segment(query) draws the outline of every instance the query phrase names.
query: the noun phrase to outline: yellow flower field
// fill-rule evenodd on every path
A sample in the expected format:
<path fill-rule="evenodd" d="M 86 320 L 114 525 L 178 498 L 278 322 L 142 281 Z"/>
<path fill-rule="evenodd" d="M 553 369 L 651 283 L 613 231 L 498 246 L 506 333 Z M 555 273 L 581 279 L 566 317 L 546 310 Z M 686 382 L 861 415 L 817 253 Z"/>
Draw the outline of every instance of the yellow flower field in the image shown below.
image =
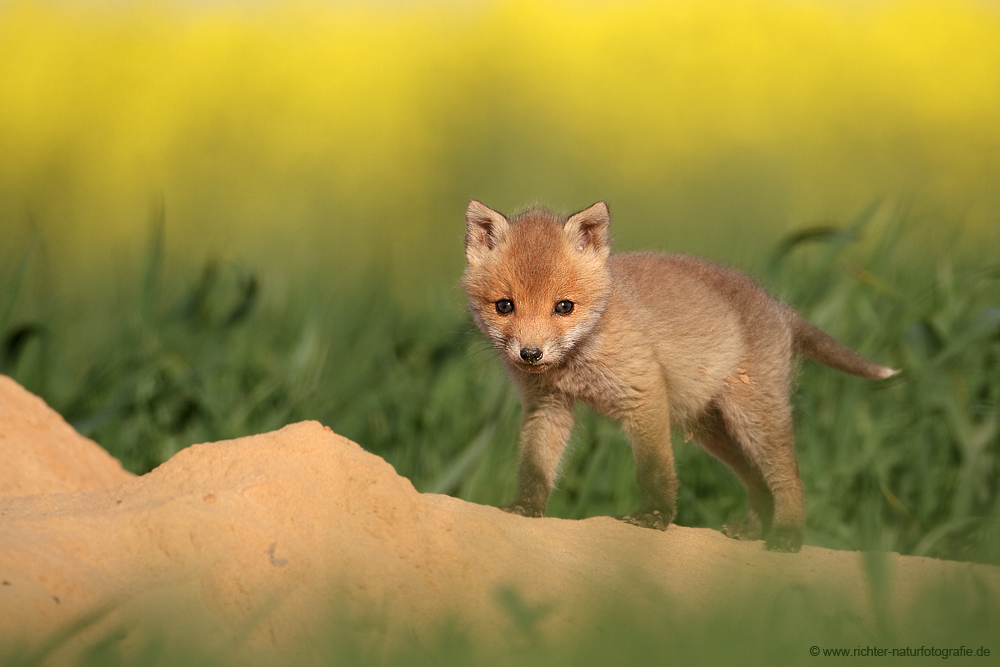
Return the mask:
<path fill-rule="evenodd" d="M 504 0 L 470 5 L 443 2 L 381 3 L 372 8 L 319 2 L 200 6 L 147 3 L 106 6 L 28 2 L 0 3 L 0 220 L 6 245 L 39 230 L 55 254 L 88 262 L 112 249 L 127 249 L 146 238 L 150 205 L 164 202 L 170 253 L 218 253 L 250 257 L 266 252 L 346 262 L 403 262 L 430 257 L 453 276 L 461 264 L 462 210 L 471 196 L 508 210 L 538 200 L 567 211 L 605 198 L 612 204 L 620 247 L 648 245 L 739 257 L 765 247 L 789 229 L 823 220 L 844 220 L 879 198 L 945 228 L 994 239 L 1000 215 L 1000 5 L 982 2 L 911 1 L 859 3 L 779 0 L 575 3 L 550 0 Z"/>

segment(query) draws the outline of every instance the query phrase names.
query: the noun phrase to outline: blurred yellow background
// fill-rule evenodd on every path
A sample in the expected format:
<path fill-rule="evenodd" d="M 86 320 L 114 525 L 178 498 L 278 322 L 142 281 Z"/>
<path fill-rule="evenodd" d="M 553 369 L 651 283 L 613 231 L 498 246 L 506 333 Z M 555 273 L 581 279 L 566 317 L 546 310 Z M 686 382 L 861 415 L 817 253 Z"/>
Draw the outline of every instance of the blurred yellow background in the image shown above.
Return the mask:
<path fill-rule="evenodd" d="M 1000 3 L 971 1 L 829 2 L 799 0 L 624 2 L 501 1 L 479 3 L 417 2 L 362 5 L 313 2 L 226 4 L 3 2 L 0 6 L 0 230 L 8 250 L 40 233 L 54 261 L 69 272 L 107 265 L 108 258 L 126 257 L 146 242 L 150 206 L 164 202 L 169 256 L 199 261 L 207 252 L 271 264 L 276 273 L 319 264 L 338 272 L 379 265 L 393 281 L 455 280 L 462 267 L 463 209 L 471 196 L 506 211 L 538 200 L 568 213 L 601 198 L 610 201 L 619 248 L 651 247 L 706 254 L 749 266 L 786 231 L 819 221 L 845 221 L 874 200 L 884 201 L 943 234 L 996 242 L 1000 216 Z"/>

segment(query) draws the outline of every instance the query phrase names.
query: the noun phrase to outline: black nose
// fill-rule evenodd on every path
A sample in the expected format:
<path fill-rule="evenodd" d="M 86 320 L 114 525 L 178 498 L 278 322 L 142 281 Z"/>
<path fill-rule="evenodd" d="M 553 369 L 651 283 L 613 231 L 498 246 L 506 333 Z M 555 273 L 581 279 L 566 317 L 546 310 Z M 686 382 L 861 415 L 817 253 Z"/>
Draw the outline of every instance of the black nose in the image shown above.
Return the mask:
<path fill-rule="evenodd" d="M 528 363 L 534 363 L 540 360 L 542 356 L 542 351 L 537 348 L 522 348 L 520 351 L 520 356 L 522 360 Z"/>

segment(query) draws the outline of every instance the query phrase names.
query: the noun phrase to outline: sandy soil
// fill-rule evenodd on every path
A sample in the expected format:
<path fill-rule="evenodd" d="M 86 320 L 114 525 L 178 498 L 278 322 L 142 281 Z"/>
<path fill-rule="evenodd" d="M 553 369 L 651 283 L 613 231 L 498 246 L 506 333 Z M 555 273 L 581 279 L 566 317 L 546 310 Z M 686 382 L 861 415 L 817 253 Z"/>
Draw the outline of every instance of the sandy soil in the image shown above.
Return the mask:
<path fill-rule="evenodd" d="M 267 662 L 276 654 L 293 661 L 323 647 L 322 627 L 341 613 L 377 615 L 382 625 L 370 631 L 382 641 L 394 634 L 423 637 L 450 616 L 488 643 L 512 623 L 502 596 L 513 594 L 526 609 L 549 609 L 540 624 L 545 632 L 579 629 L 587 623 L 585 601 L 597 593 L 633 607 L 673 600 L 680 617 L 735 597 L 793 585 L 824 586 L 843 598 L 860 623 L 871 623 L 872 596 L 862 555 L 807 546 L 798 554 L 767 553 L 760 542 L 735 542 L 712 530 L 672 527 L 666 533 L 638 528 L 605 517 L 576 521 L 525 518 L 444 496 L 420 493 L 383 460 L 314 421 L 294 424 L 275 432 L 187 448 L 147 475 L 133 477 L 95 443 L 79 435 L 41 400 L 0 375 L 0 646 L 33 646 L 70 624 L 86 620 L 78 643 L 111 632 L 126 647 L 153 616 L 190 619 L 201 639 L 244 654 L 247 662 Z M 883 561 L 893 575 L 887 605 L 905 608 L 922 586 L 939 582 L 988 592 L 988 613 L 999 619 L 1000 568 L 888 554 Z"/>

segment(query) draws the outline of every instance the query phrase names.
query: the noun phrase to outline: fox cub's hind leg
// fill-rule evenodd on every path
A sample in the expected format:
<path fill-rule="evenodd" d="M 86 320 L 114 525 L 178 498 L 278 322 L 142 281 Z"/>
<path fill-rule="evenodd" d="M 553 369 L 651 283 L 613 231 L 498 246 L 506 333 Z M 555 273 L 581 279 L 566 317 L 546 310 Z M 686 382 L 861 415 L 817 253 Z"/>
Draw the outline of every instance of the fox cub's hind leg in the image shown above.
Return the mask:
<path fill-rule="evenodd" d="M 502 509 L 508 512 L 531 517 L 540 517 L 544 515 L 547 499 L 553 487 L 559 464 L 573 425 L 573 401 L 565 395 L 554 393 L 536 396 L 527 396 L 523 402 L 523 412 L 517 495 L 512 503 Z"/>
<path fill-rule="evenodd" d="M 703 448 L 728 466 L 744 484 L 748 493 L 749 506 L 746 518 L 742 523 L 724 525 L 724 533 L 731 538 L 742 540 L 761 540 L 773 521 L 774 506 L 773 497 L 759 468 L 742 447 L 728 432 L 718 408 L 713 406 L 694 430 L 694 435 L 697 441 Z"/>
<path fill-rule="evenodd" d="M 744 523 L 726 527 L 727 535 L 739 539 L 766 539 L 766 547 L 773 551 L 796 552 L 800 550 L 804 537 L 804 494 L 794 450 L 790 405 L 775 398 L 748 403 L 727 398 L 721 399 L 714 424 L 701 435 L 701 443 L 712 453 L 730 466 L 747 487 L 750 505 L 747 519 Z"/>
<path fill-rule="evenodd" d="M 649 400 L 643 402 L 621 421 L 631 443 L 636 467 L 637 480 L 643 503 L 640 509 L 625 517 L 625 521 L 643 527 L 666 530 L 675 518 L 676 512 L 677 479 L 675 472 L 670 433 L 669 408 L 665 390 L 659 388 Z"/>

